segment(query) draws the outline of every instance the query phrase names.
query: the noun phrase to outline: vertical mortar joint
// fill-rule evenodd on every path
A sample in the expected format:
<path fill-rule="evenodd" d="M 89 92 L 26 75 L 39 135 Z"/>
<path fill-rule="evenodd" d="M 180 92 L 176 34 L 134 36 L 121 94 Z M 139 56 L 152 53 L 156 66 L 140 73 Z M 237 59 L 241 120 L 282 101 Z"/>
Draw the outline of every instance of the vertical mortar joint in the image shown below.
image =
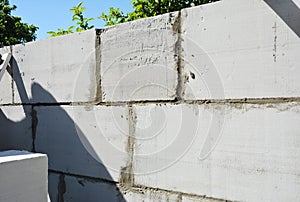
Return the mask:
<path fill-rule="evenodd" d="M 175 96 L 175 101 L 179 101 L 183 100 L 184 92 L 183 66 L 183 62 L 182 53 L 183 52 L 182 45 L 182 27 L 181 14 L 181 10 L 180 12 L 179 10 L 178 15 L 175 20 L 173 26 L 173 31 L 177 36 L 177 40 L 175 44 L 175 58 L 177 61 L 176 65 L 177 75 L 176 98 Z"/>
<path fill-rule="evenodd" d="M 101 75 L 101 35 L 103 31 L 104 30 L 98 29 L 96 29 L 95 49 L 95 53 L 96 63 L 95 73 L 96 77 L 95 76 L 96 82 L 96 95 L 95 102 L 101 102 L 102 100 L 102 91 L 101 82 L 102 84 Z"/>
<path fill-rule="evenodd" d="M 128 106 L 129 126 L 129 133 L 128 140 L 126 146 L 126 150 L 128 157 L 125 167 L 121 168 L 120 179 L 120 185 L 127 188 L 132 187 L 134 184 L 134 178 L 133 165 L 134 151 L 135 137 L 134 137 L 136 125 L 136 118 L 137 120 L 136 114 L 132 105 L 131 105 L 129 106 Z"/>
<path fill-rule="evenodd" d="M 9 72 L 9 73 L 11 77 L 11 88 L 12 92 L 11 90 L 12 94 L 12 103 L 14 103 L 15 92 L 14 87 L 14 81 L 13 66 L 14 60 L 13 51 L 13 47 L 11 44 L 10 49 L 10 53 L 12 54 L 11 59 L 9 65 L 10 63 Z"/>
<path fill-rule="evenodd" d="M 36 152 L 35 145 L 36 133 L 38 122 L 37 113 L 35 109 L 34 110 L 34 106 L 32 106 L 31 109 L 31 115 L 32 123 L 31 121 L 32 126 L 31 124 L 32 134 L 32 152 Z"/>

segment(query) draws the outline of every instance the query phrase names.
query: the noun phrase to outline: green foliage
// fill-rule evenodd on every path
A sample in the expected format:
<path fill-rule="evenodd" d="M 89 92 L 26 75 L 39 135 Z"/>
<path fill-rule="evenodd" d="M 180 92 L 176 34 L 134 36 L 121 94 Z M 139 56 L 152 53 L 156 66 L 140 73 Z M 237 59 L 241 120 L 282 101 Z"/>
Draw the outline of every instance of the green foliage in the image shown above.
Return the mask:
<path fill-rule="evenodd" d="M 121 23 L 126 22 L 128 17 L 122 12 L 120 8 L 113 8 L 111 7 L 109 11 L 109 14 L 104 14 L 106 13 L 102 12 L 102 15 L 98 17 L 101 18 L 105 21 L 105 22 L 106 24 L 104 25 L 109 26 Z"/>
<path fill-rule="evenodd" d="M 166 13 L 180 10 L 191 6 L 195 6 L 212 2 L 219 1 L 217 0 L 132 0 L 131 3 L 133 6 L 134 11 L 125 14 L 118 8 L 110 8 L 109 12 L 110 13 L 106 14 L 102 11 L 102 15 L 98 17 L 102 19 L 105 21 L 105 25 L 108 26 L 130 21 L 142 18 L 154 16 Z"/>
<path fill-rule="evenodd" d="M 75 6 L 69 10 L 74 13 L 73 14 L 72 21 L 76 22 L 77 26 L 76 31 L 79 32 L 81 31 L 90 29 L 94 27 L 95 26 L 89 26 L 89 22 L 93 21 L 95 19 L 93 18 L 87 18 L 83 16 L 83 11 L 87 10 L 86 9 L 85 7 L 82 7 L 83 2 L 81 2 L 76 6 Z"/>
<path fill-rule="evenodd" d="M 66 30 L 59 28 L 58 28 L 57 32 L 52 31 L 46 32 L 53 37 L 58 36 L 69 34 L 74 32 L 73 31 L 75 27 L 76 26 L 71 26 Z"/>
<path fill-rule="evenodd" d="M 72 20 L 74 22 L 76 22 L 76 26 L 71 26 L 66 30 L 59 28 L 57 31 L 57 32 L 52 31 L 46 32 L 53 37 L 68 34 L 73 33 L 75 28 L 76 33 L 77 32 L 79 32 L 90 29 L 94 27 L 92 24 L 90 27 L 89 23 L 95 19 L 93 18 L 88 18 L 84 17 L 83 13 L 86 9 L 87 8 L 83 7 L 83 2 L 81 2 L 76 6 L 72 7 L 69 11 L 73 13 Z"/>
<path fill-rule="evenodd" d="M 180 10 L 191 6 L 195 6 L 207 3 L 214 2 L 220 0 L 132 0 L 131 3 L 133 6 L 133 11 L 125 14 L 120 8 L 113 8 L 111 7 L 108 14 L 103 13 L 98 18 L 105 20 L 105 25 L 108 26 L 139 19 L 158 15 L 166 13 Z M 80 2 L 80 3 L 69 10 L 73 13 L 72 21 L 76 22 L 76 26 L 71 26 L 66 30 L 60 29 L 56 32 L 52 31 L 46 32 L 52 36 L 57 36 L 72 33 L 75 31 L 78 32 L 89 29 L 95 27 L 88 24 L 95 19 L 93 18 L 85 18 L 82 12 L 87 9 L 82 6 L 84 2 Z"/>
<path fill-rule="evenodd" d="M 9 4 L 9 0 L 0 0 L 0 46 L 4 46 L 11 45 L 19 43 L 23 43 L 31 41 L 36 39 L 36 35 L 35 33 L 37 30 L 39 28 L 33 25 L 29 25 L 26 23 L 21 22 L 21 18 L 19 17 L 13 16 L 12 17 L 11 12 L 17 8 L 15 5 L 11 6 Z"/>

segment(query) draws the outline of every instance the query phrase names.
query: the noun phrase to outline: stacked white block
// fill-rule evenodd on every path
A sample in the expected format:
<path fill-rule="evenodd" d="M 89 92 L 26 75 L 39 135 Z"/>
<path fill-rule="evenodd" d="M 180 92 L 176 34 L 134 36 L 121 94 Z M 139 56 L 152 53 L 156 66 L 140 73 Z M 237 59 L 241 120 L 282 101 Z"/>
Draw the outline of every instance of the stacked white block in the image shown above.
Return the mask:
<path fill-rule="evenodd" d="M 136 122 L 134 166 L 135 184 L 150 187 L 157 187 L 163 189 L 229 200 L 246 201 L 299 201 L 300 197 L 300 164 L 298 160 L 300 156 L 300 128 L 299 124 L 300 118 L 299 114 L 300 110 L 298 103 L 288 103 L 284 104 L 244 104 L 174 105 L 151 105 L 135 107 L 137 118 Z"/>
<path fill-rule="evenodd" d="M 0 152 L 0 201 L 11 202 L 19 201 L 30 202 L 47 202 L 48 186 L 47 177 L 48 171 L 47 160 L 47 156 L 43 154 L 35 154 L 27 152 L 21 151 L 7 151 L 3 152 Z"/>
<path fill-rule="evenodd" d="M 109 181 L 118 181 L 122 168 L 126 166 L 128 155 L 126 150 L 126 146 L 129 132 L 128 111 L 127 107 L 97 106 L 88 107 L 80 106 L 42 106 L 33 108 L 37 114 L 38 124 L 36 130 L 37 133 L 35 143 L 37 152 L 47 153 L 49 160 L 49 169 L 66 173 L 70 173 L 85 176 L 99 178 Z"/>
<path fill-rule="evenodd" d="M 291 3 L 293 1 L 253 0 L 225 0 L 205 5 L 199 7 L 182 10 L 182 27 L 184 71 L 189 78 L 186 86 L 185 99 L 219 99 L 284 97 L 298 97 L 300 94 L 300 83 L 298 77 L 300 73 L 299 65 L 300 39 L 299 23 L 300 19 L 299 8 Z M 297 25 L 298 28 L 294 28 L 293 23 Z M 281 16 L 282 12 L 286 16 Z M 269 5 L 265 2 L 271 2 Z M 275 9 L 273 5 L 277 5 Z"/>
<path fill-rule="evenodd" d="M 176 97 L 177 75 L 177 63 L 178 55 L 176 55 L 176 44 L 178 40 L 178 12 L 122 24 L 104 29 L 101 35 L 101 79 L 102 85 L 103 101 L 115 102 L 120 101 L 145 100 L 171 100 Z"/>
<path fill-rule="evenodd" d="M 69 102 L 92 102 L 97 100 L 98 83 L 96 75 L 99 67 L 97 64 L 96 59 L 96 30 L 92 29 L 84 32 L 76 33 L 66 36 L 57 37 L 39 41 L 13 46 L 13 50 L 14 64 L 13 62 L 15 98 L 14 103 L 46 103 Z"/>

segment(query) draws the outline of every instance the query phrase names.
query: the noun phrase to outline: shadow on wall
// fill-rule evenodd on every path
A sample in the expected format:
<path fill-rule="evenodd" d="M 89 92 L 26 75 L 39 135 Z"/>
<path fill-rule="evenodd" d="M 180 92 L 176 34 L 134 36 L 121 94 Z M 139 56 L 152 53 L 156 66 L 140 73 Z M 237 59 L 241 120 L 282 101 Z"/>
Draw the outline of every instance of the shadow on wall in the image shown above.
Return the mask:
<path fill-rule="evenodd" d="M 33 83 L 31 87 L 32 95 L 31 99 L 28 98 L 17 64 L 13 58 L 12 61 L 13 73 L 9 70 L 16 84 L 18 92 L 23 103 L 33 103 L 41 98 L 49 100 L 49 103 L 55 103 L 46 106 L 38 104 L 36 105 L 22 105 L 26 117 L 19 121 L 11 121 L 0 108 L 0 125 L 3 126 L 0 131 L 0 150 L 7 150 L 12 149 L 33 151 L 47 154 L 49 161 L 49 194 L 52 202 L 73 201 L 125 201 L 118 187 L 117 187 L 107 169 L 102 163 L 94 159 L 85 148 L 80 139 L 77 133 L 82 133 L 74 121 L 68 114 L 57 102 L 53 96 L 37 83 Z M 10 110 L 16 108 L 10 106 Z"/>
<path fill-rule="evenodd" d="M 299 38 L 300 36 L 300 10 L 298 6 L 291 0 L 264 0 L 274 11 L 290 28 Z"/>

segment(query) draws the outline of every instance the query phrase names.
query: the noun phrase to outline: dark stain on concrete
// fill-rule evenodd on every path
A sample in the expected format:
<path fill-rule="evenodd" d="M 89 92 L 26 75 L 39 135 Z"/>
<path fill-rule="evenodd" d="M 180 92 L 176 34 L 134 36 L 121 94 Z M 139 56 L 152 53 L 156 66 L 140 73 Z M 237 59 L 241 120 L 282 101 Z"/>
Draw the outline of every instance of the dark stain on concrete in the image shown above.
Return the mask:
<path fill-rule="evenodd" d="M 34 152 L 36 151 L 35 147 L 36 133 L 38 122 L 37 113 L 33 106 L 32 107 L 31 112 L 32 126 L 31 124 L 32 132 L 32 151 Z"/>
<path fill-rule="evenodd" d="M 64 202 L 64 195 L 66 192 L 66 188 L 65 177 L 62 173 L 59 177 L 58 189 L 58 193 L 57 200 L 59 202 Z"/>

